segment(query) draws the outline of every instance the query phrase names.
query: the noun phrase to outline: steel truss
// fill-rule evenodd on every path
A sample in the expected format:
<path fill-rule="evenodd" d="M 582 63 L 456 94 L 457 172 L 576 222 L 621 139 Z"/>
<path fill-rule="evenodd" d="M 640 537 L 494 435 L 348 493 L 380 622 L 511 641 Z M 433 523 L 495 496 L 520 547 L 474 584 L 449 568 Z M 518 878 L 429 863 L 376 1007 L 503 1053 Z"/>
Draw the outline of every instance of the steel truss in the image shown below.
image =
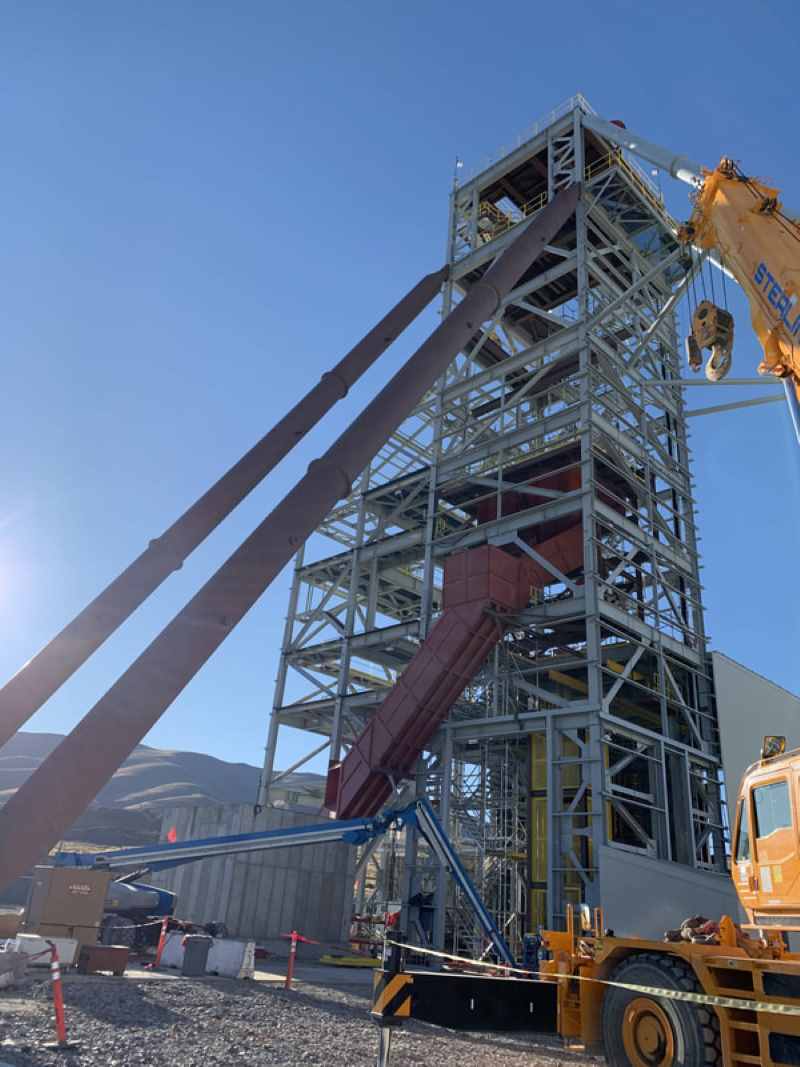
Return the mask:
<path fill-rule="evenodd" d="M 519 615 L 482 671 L 469 685 L 420 766 L 416 784 L 436 801 L 488 905 L 514 948 L 527 928 L 562 923 L 568 902 L 603 903 L 602 846 L 719 873 L 725 870 L 725 824 L 717 726 L 706 650 L 695 519 L 682 392 L 651 384 L 681 377 L 674 307 L 693 265 L 674 238 L 675 226 L 653 185 L 625 157 L 581 125 L 590 105 L 577 96 L 536 129 L 532 138 L 452 193 L 447 252 L 452 271 L 442 298 L 445 315 L 516 235 L 516 227 L 541 209 L 560 188 L 581 179 L 585 192 L 574 217 L 417 409 L 374 459 L 350 497 L 330 515 L 318 533 L 337 548 L 331 555 L 296 560 L 267 747 L 264 781 L 270 783 L 279 731 L 287 726 L 306 731 L 315 752 L 324 738 L 334 761 L 341 758 L 422 641 L 440 609 L 442 562 L 452 551 L 489 542 L 543 561 L 535 546 L 552 529 L 581 523 L 584 567 L 567 575 L 546 563 L 553 579 Z M 452 896 L 436 921 L 435 940 L 472 950 L 464 910 Z M 444 901 L 442 881 L 411 843 L 406 846 L 407 869 Z M 530 487 L 543 476 L 563 488 Z"/>

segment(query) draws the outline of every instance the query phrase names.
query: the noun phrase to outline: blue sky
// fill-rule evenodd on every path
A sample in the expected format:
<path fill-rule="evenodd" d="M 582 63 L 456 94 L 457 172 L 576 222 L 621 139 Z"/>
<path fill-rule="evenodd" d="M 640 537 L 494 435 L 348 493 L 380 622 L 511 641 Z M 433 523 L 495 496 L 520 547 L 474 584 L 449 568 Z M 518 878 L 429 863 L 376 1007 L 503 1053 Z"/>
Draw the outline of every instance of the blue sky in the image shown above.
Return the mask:
<path fill-rule="evenodd" d="M 4 439 L 0 515 L 0 677 L 7 678 L 240 455 L 420 276 L 443 262 L 449 183 L 457 154 L 471 167 L 509 144 L 539 116 L 580 90 L 600 113 L 709 164 L 730 153 L 752 174 L 769 177 L 799 205 L 797 140 L 792 134 L 789 98 L 800 16 L 792 3 L 732 4 L 721 14 L 715 5 L 614 2 L 561 5 L 394 2 L 91 3 L 0 3 L 0 199 L 3 205 L 0 283 Z M 695 420 L 692 426 L 709 629 L 716 647 L 788 688 L 799 691 L 796 542 L 800 494 L 800 458 L 782 405 Z M 30 724 L 30 729 L 69 730 L 397 366 L 435 321 L 433 311 L 386 355 L 347 399 Z M 211 752 L 224 758 L 260 764 L 287 596 L 284 574 L 151 732 L 151 744 Z M 734 374 L 752 375 L 759 357 L 740 295 L 731 296 L 738 327 Z M 688 399 L 697 406 L 730 400 L 748 391 L 696 389 Z M 664 179 L 665 195 L 675 215 L 689 214 L 685 189 Z M 296 738 L 279 753 L 284 765 L 300 754 Z"/>

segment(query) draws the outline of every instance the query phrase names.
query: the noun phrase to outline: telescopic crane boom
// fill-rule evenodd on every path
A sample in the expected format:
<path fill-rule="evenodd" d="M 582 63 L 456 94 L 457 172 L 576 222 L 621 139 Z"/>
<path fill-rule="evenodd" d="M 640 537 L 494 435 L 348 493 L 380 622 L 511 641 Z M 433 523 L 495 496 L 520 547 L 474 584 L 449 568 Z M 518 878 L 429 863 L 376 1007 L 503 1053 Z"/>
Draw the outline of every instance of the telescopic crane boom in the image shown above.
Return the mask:
<path fill-rule="evenodd" d="M 723 158 L 713 170 L 647 141 L 621 126 L 593 116 L 583 116 L 584 124 L 602 137 L 626 149 L 693 187 L 693 210 L 689 221 L 678 229 L 677 236 L 682 243 L 708 252 L 717 248 L 723 262 L 748 297 L 752 324 L 764 354 L 757 371 L 782 378 L 796 434 L 800 437 L 800 225 L 784 212 L 778 189 L 745 175 L 731 158 Z M 733 319 L 727 311 L 704 299 L 695 310 L 686 349 L 691 369 L 700 370 L 702 348 L 712 350 L 705 371 L 710 381 L 719 381 L 730 370 L 733 339 Z"/>

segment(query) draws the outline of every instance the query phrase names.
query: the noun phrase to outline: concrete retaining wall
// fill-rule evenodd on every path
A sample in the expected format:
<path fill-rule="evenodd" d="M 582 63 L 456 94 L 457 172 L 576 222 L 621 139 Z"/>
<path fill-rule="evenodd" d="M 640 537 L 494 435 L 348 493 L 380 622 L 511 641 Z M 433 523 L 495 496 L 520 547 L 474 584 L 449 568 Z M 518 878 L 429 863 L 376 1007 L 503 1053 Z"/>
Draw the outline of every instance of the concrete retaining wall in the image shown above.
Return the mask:
<path fill-rule="evenodd" d="M 275 849 L 268 852 L 198 861 L 148 876 L 145 880 L 178 894 L 176 915 L 197 923 L 224 921 L 231 936 L 267 943 L 294 929 L 309 937 L 328 942 L 340 942 L 346 939 L 351 911 L 355 848 L 341 843 Z M 250 804 L 165 809 L 162 822 L 161 840 L 166 840 L 170 827 L 175 827 L 178 840 L 301 826 L 323 821 L 321 816 L 268 808 L 256 817 Z"/>

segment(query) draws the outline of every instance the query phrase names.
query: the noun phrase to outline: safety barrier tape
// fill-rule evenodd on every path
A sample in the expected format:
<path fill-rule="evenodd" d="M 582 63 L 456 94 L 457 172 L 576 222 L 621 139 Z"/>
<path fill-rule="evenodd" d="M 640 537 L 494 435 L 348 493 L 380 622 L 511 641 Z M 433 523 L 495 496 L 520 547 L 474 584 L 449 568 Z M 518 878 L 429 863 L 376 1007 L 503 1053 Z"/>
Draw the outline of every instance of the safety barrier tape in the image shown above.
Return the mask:
<path fill-rule="evenodd" d="M 25 953 L 23 952 L 28 962 L 41 958 L 45 956 L 52 955 L 52 951 L 49 947 L 35 954 Z M 11 944 L 15 944 L 17 940 L 16 938 L 9 938 L 5 939 L 0 939 L 0 953 L 4 953 L 10 951 L 8 946 Z"/>
<path fill-rule="evenodd" d="M 503 964 L 486 963 L 418 946 L 387 940 L 387 944 L 407 949 L 416 953 L 434 956 L 473 966 L 483 967 L 509 974 L 513 973 L 532 978 L 542 977 L 551 980 L 559 978 L 602 984 L 672 1000 L 718 1007 L 781 1015 L 800 1016 L 800 1007 L 788 1004 L 719 996 L 633 984 L 575 974 L 560 974 L 513 967 Z"/>
<path fill-rule="evenodd" d="M 48 955 L 52 956 L 52 950 L 48 948 L 40 952 L 33 954 L 25 954 L 28 962 L 41 958 Z"/>
<path fill-rule="evenodd" d="M 106 927 L 106 929 L 115 930 L 129 930 L 140 929 L 152 926 L 161 926 L 163 921 L 162 918 L 158 920 L 137 924 L 123 924 Z"/>

